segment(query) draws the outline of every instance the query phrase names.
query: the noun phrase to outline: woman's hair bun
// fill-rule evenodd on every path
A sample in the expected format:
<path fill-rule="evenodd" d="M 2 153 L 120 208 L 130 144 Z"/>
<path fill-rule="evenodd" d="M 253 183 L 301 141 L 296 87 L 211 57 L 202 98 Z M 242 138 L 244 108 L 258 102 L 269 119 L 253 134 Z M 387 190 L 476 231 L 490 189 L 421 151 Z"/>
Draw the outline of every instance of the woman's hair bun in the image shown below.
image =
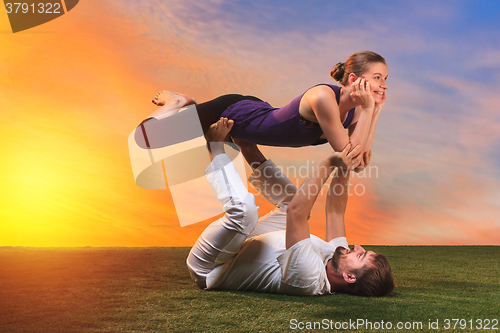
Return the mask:
<path fill-rule="evenodd" d="M 350 73 L 352 73 L 359 77 L 365 73 L 373 63 L 382 63 L 386 65 L 386 61 L 383 57 L 376 53 L 371 51 L 360 51 L 353 54 L 347 58 L 346 62 L 340 62 L 336 64 L 333 68 L 330 73 L 331 77 L 342 85 L 347 87 Z"/>
<path fill-rule="evenodd" d="M 344 76 L 345 72 L 345 63 L 343 62 L 338 62 L 333 68 L 330 73 L 331 77 L 335 80 L 339 82 L 343 81 Z"/>

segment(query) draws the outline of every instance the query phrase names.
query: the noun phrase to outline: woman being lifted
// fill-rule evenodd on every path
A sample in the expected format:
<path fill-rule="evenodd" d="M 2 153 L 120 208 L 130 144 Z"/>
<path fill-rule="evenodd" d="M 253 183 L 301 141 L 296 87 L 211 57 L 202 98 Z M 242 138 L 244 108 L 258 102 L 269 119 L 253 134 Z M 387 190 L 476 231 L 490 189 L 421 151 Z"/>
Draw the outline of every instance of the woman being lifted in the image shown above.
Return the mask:
<path fill-rule="evenodd" d="M 207 132 L 210 126 L 222 117 L 234 120 L 234 125 L 229 134 L 232 138 L 251 142 L 262 145 L 290 147 L 298 147 L 328 143 L 336 151 L 342 151 L 350 141 L 352 147 L 361 146 L 363 158 L 358 171 L 368 164 L 371 157 L 371 149 L 378 117 L 386 99 L 388 69 L 384 58 L 376 53 L 369 51 L 360 51 L 352 55 L 344 62 L 337 63 L 330 72 L 331 77 L 342 85 L 319 84 L 310 88 L 285 106 L 280 108 L 274 108 L 269 104 L 255 97 L 235 94 L 224 95 L 203 103 L 199 103 L 189 96 L 168 91 L 159 92 L 152 102 L 168 111 L 195 103 L 203 131 Z"/>

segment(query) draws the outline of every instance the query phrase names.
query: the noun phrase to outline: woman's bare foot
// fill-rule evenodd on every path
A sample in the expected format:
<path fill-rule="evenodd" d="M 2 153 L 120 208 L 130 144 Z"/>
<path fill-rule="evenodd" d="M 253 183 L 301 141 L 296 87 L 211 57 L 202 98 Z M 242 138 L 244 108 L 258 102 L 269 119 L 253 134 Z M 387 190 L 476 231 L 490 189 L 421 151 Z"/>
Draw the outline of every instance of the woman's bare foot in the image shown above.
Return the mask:
<path fill-rule="evenodd" d="M 189 105 L 193 104 L 197 104 L 197 101 L 189 96 L 175 92 L 166 90 L 160 92 L 156 94 L 152 101 L 155 104 L 159 106 L 172 105 L 178 108 Z"/>
<path fill-rule="evenodd" d="M 228 135 L 234 124 L 234 120 L 228 120 L 228 118 L 221 117 L 219 121 L 211 125 L 209 129 L 205 135 L 207 142 L 207 147 L 210 153 L 211 159 L 220 154 L 224 154 L 224 143 L 227 139 Z"/>

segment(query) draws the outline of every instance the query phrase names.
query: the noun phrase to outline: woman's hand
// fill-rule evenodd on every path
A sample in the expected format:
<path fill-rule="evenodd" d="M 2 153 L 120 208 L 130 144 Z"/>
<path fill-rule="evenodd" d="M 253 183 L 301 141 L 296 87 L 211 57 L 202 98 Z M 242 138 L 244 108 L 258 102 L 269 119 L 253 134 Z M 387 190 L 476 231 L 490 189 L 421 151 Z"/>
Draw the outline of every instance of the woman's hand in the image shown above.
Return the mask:
<path fill-rule="evenodd" d="M 371 89 L 370 83 L 364 78 L 360 77 L 352 84 L 352 90 L 350 95 L 353 101 L 358 104 L 364 109 L 374 109 L 375 103 Z"/>
<path fill-rule="evenodd" d="M 383 98 L 381 102 L 380 103 L 376 103 L 374 108 L 374 112 L 376 113 L 380 112 L 385 103 L 386 99 L 386 93 L 388 92 L 385 92 L 384 96 L 383 94 Z"/>
<path fill-rule="evenodd" d="M 353 171 L 357 173 L 362 172 L 368 165 L 371 159 L 371 154 L 372 156 L 371 149 L 363 154 L 363 158 L 362 161 L 359 166 L 355 167 Z"/>

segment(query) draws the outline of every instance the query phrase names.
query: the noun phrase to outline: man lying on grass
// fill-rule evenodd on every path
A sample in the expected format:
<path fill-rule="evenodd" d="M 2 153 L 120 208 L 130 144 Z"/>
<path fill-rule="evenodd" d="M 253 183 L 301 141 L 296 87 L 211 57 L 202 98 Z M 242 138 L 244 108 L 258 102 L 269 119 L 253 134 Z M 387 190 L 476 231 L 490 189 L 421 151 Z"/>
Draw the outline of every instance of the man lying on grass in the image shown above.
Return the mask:
<path fill-rule="evenodd" d="M 237 142 L 245 158 L 254 171 L 248 180 L 277 208 L 259 219 L 254 196 L 247 191 L 229 156 L 224 153 L 224 142 L 234 122 L 222 117 L 206 134 L 212 161 L 206 172 L 206 177 L 218 199 L 223 205 L 225 215 L 207 227 L 189 253 L 187 263 L 191 276 L 201 289 L 243 290 L 294 295 L 319 295 L 341 292 L 365 296 L 383 296 L 391 294 L 394 286 L 390 265 L 384 255 L 364 250 L 358 243 L 350 250 L 345 235 L 344 215 L 347 203 L 349 169 L 358 165 L 362 157 L 359 146 L 350 151 L 350 144 L 341 152 L 334 152 L 309 174 L 298 190 L 271 160 L 267 160 L 254 143 Z M 309 234 L 308 217 L 321 188 L 335 168 L 338 170 L 331 183 L 326 202 L 326 241 Z"/>

